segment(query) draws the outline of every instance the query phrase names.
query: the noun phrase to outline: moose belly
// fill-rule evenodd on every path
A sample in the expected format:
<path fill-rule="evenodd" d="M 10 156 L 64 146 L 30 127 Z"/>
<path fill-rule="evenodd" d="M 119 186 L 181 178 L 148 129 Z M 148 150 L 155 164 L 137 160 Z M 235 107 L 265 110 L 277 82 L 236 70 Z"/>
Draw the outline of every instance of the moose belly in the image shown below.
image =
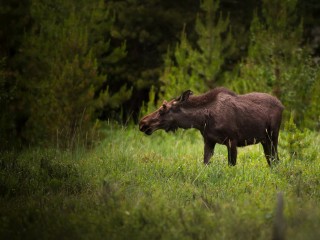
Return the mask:
<path fill-rule="evenodd" d="M 216 129 L 206 132 L 205 131 L 204 137 L 207 139 L 220 144 L 227 145 L 228 145 L 230 141 L 235 142 L 238 147 L 242 147 L 255 144 L 262 142 L 263 142 L 267 139 L 265 139 L 266 136 L 263 131 L 256 131 L 254 132 L 249 130 L 247 131 L 235 131 L 231 129 L 225 128 L 221 129 Z"/>
<path fill-rule="evenodd" d="M 251 138 L 247 139 L 242 139 L 237 141 L 237 145 L 238 147 L 242 147 L 255 144 L 259 143 L 263 141 L 260 137 L 260 139 L 258 138 Z"/>

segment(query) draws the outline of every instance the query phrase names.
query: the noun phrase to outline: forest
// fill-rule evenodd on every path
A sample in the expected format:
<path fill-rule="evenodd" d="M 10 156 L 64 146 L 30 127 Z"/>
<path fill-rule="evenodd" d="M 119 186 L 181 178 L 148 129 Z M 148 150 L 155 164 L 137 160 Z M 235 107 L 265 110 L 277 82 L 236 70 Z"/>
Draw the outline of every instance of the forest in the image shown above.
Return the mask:
<path fill-rule="evenodd" d="M 178 96 L 183 90 L 192 89 L 196 94 L 218 86 L 225 86 L 239 93 L 258 91 L 271 93 L 279 98 L 286 107 L 286 119 L 293 112 L 295 122 L 299 127 L 319 130 L 319 91 L 320 85 L 318 63 L 320 52 L 320 21 L 318 17 L 320 6 L 317 0 L 301 1 L 296 0 L 280 1 L 234 1 L 230 0 L 218 1 L 181 1 L 139 0 L 107 1 L 15 0 L 1 0 L 0 54 L 1 148 L 51 144 L 59 139 L 61 145 L 71 144 L 70 139 L 85 135 L 92 135 L 107 120 L 113 120 L 125 124 L 136 121 L 147 106 L 157 106 L 158 102 Z"/>
<path fill-rule="evenodd" d="M 320 136 L 320 2 L 315 0 L 86 0 L 0 0 L 0 239 L 320 239 Z M 237 166 L 229 167 L 225 146 L 218 145 L 209 165 L 203 165 L 203 140 L 201 135 L 193 130 L 179 130 L 174 133 L 157 132 L 149 137 L 139 131 L 138 123 L 142 116 L 159 107 L 163 101 L 173 99 L 189 88 L 196 96 L 221 85 L 239 94 L 254 92 L 265 92 L 277 97 L 285 107 L 279 138 L 279 163 L 268 167 L 262 147 L 257 145 L 238 148 Z"/>

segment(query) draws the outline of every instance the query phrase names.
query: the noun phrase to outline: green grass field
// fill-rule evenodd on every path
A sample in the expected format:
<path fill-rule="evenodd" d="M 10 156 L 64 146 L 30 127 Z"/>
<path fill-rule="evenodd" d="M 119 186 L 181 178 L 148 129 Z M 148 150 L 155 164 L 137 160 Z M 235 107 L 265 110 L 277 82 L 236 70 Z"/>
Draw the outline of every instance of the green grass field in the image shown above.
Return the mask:
<path fill-rule="evenodd" d="M 236 167 L 229 167 L 227 163 L 227 153 L 224 146 L 217 146 L 210 165 L 205 167 L 202 162 L 203 146 L 201 135 L 191 130 L 168 134 L 162 131 L 155 132 L 152 136 L 146 136 L 135 127 L 125 128 L 109 125 L 105 132 L 105 140 L 88 150 L 79 149 L 72 151 L 53 149 L 30 149 L 19 153 L 9 152 L 2 154 L 0 164 L 0 239 L 272 239 L 274 226 L 283 227 L 286 239 L 320 239 L 320 158 L 318 154 L 320 147 L 320 140 L 316 133 L 310 133 L 306 136 L 311 142 L 303 148 L 303 155 L 291 156 L 285 148 L 279 148 L 281 162 L 276 166 L 269 168 L 259 145 L 239 149 L 238 160 Z M 277 193 L 282 193 L 284 202 L 283 217 L 276 215 Z M 282 137 L 288 133 L 282 132 Z"/>

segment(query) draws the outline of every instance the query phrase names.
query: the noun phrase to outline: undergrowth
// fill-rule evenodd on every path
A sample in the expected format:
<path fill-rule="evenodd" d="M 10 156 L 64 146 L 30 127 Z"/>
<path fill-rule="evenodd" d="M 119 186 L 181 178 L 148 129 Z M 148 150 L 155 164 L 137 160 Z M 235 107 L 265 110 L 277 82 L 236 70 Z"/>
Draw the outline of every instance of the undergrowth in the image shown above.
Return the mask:
<path fill-rule="evenodd" d="M 234 239 L 268 239 L 272 237 L 275 220 L 276 199 L 279 192 L 283 193 L 285 236 L 289 239 L 319 239 L 320 235 L 320 161 L 318 153 L 320 140 L 316 133 L 308 132 L 305 141 L 315 143 L 303 146 L 303 155 L 290 156 L 290 151 L 281 145 L 279 152 L 281 162 L 270 169 L 259 145 L 251 146 L 239 149 L 238 160 L 236 167 L 229 167 L 227 163 L 227 152 L 224 146 L 217 146 L 209 167 L 202 164 L 203 142 L 200 134 L 191 130 L 169 134 L 159 131 L 150 136 L 145 136 L 135 127 L 125 128 L 110 124 L 105 131 L 105 139 L 94 148 L 90 150 L 65 151 L 57 149 L 29 149 L 21 153 L 9 152 L 2 153 L 0 163 L 0 239 Z M 288 132 L 282 131 L 280 141 L 286 141 Z"/>

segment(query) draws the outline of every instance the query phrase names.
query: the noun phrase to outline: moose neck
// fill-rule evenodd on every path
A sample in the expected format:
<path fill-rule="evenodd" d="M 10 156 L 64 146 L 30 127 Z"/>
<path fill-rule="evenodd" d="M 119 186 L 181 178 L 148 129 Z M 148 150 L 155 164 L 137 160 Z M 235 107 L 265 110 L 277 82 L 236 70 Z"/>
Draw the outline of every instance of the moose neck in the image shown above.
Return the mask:
<path fill-rule="evenodd" d="M 180 128 L 188 129 L 189 128 L 195 128 L 203 132 L 206 125 L 206 117 L 207 113 L 205 108 L 196 108 L 191 105 L 186 105 L 181 108 L 181 115 L 178 120 L 177 122 Z"/>

